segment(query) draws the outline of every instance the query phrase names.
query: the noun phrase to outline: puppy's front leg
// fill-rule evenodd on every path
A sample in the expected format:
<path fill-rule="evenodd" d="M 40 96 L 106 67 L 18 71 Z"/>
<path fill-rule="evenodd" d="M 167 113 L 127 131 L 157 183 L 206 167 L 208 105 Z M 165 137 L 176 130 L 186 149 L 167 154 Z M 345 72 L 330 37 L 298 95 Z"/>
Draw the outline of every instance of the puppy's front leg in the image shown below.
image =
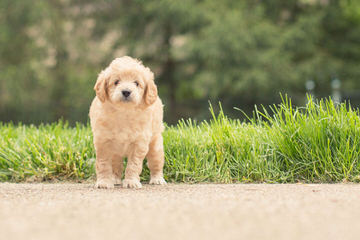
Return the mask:
<path fill-rule="evenodd" d="M 97 188 L 101 188 L 110 189 L 114 188 L 113 174 L 112 167 L 112 161 L 111 154 L 109 154 L 108 148 L 107 148 L 102 145 L 96 147 L 96 169 L 97 181 L 95 187 Z"/>
<path fill-rule="evenodd" d="M 112 177 L 112 170 L 111 161 L 108 159 L 102 159 L 97 158 L 96 163 L 96 169 L 97 181 L 95 187 L 97 188 L 101 188 L 110 189 L 114 188 L 114 183 Z"/>
<path fill-rule="evenodd" d="M 148 146 L 144 144 L 139 144 L 135 146 L 134 146 L 132 154 L 128 157 L 128 161 L 127 166 L 125 172 L 125 178 L 123 181 L 122 186 L 125 188 L 133 188 L 137 189 L 142 187 L 139 176 L 141 173 L 142 169 L 143 161 L 148 151 Z"/>

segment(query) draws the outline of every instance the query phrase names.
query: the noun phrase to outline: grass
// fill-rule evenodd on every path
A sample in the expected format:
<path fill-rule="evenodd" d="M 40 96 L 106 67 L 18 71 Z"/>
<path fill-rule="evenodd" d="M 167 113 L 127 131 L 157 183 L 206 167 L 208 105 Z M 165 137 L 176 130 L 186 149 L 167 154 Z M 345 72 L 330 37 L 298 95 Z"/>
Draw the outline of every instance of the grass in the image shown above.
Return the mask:
<path fill-rule="evenodd" d="M 336 106 L 329 98 L 315 102 L 310 99 L 306 107 L 300 108 L 293 107 L 289 99 L 285 98 L 282 104 L 271 106 L 269 111 L 255 109 L 253 117 L 249 117 L 247 122 L 227 118 L 221 110 L 216 116 L 212 110 L 213 118 L 209 121 L 204 121 L 198 124 L 191 120 L 182 120 L 175 126 L 167 127 L 164 133 L 165 156 L 166 160 L 164 172 L 166 180 L 170 182 L 215 182 L 219 183 L 248 182 L 286 183 L 305 182 L 327 183 L 340 182 L 360 182 L 360 119 L 358 110 L 353 110 L 346 102 Z M 95 157 L 90 126 L 79 124 L 74 128 L 61 121 L 56 123 L 34 126 L 0 124 L 0 181 L 10 181 L 17 182 L 24 181 L 71 180 L 80 181 L 94 178 L 94 162 Z M 149 172 L 145 165 L 141 180 L 148 180 Z"/>

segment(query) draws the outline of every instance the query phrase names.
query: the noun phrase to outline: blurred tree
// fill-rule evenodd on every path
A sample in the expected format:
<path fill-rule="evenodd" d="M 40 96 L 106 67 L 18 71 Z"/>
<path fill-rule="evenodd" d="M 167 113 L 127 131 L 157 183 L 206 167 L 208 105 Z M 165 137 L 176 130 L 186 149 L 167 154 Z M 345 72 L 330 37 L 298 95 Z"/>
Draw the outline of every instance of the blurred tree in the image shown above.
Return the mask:
<path fill-rule="evenodd" d="M 360 70 L 359 66 L 360 58 L 360 29 L 359 27 L 360 21 L 356 20 L 356 9 L 359 10 L 360 3 L 353 1 L 333 1 L 333 4 L 327 6 L 322 23 L 323 36 L 322 40 L 324 49 L 327 49 L 328 53 L 338 61 L 338 67 L 333 70 L 335 75 L 342 80 L 345 86 L 345 89 L 360 89 Z M 350 6 L 353 10 L 349 10 Z M 340 11 L 343 7 L 344 11 Z M 349 14 L 353 12 L 353 15 Z M 346 2 L 349 4 L 344 4 Z"/>
<path fill-rule="evenodd" d="M 254 104 L 271 104 L 279 101 L 279 92 L 288 93 L 296 104 L 303 104 L 306 80 L 311 79 L 316 82 L 316 96 L 327 96 L 331 93 L 330 80 L 335 77 L 340 79 L 347 98 L 356 95 L 352 90 L 360 87 L 360 46 L 360 27 L 359 0 L 276 0 L 272 1 L 250 0 L 243 1 L 233 0 L 216 1 L 212 0 L 186 0 L 182 1 L 162 0 L 77 0 L 24 1 L 2 0 L 0 4 L 0 121 L 17 121 L 32 122 L 53 121 L 61 117 L 71 121 L 86 121 L 90 102 L 94 95 L 93 87 L 98 73 L 115 57 L 130 55 L 140 59 L 154 71 L 160 94 L 165 104 L 165 120 L 173 124 L 181 117 L 207 118 L 208 99 L 214 102 L 221 101 L 227 113 L 231 113 L 233 106 L 250 111 Z"/>
<path fill-rule="evenodd" d="M 49 0 L 48 5 L 47 19 L 49 19 L 50 27 L 47 33 L 47 41 L 49 42 L 49 46 L 53 49 L 54 53 L 54 64 L 51 68 L 51 73 L 52 81 L 49 99 L 50 110 L 51 108 L 53 115 L 52 119 L 68 118 L 69 107 L 66 101 L 66 97 L 68 90 L 69 73 L 67 73 L 69 66 L 67 66 L 69 62 L 69 47 L 64 38 L 66 37 L 65 30 L 65 21 L 69 21 L 69 16 L 67 16 L 69 6 L 67 1 Z"/>
<path fill-rule="evenodd" d="M 218 7 L 215 2 L 209 1 L 208 6 L 207 17 L 210 23 L 202 29 L 196 41 L 193 41 L 194 50 L 193 51 L 195 62 L 201 63 L 197 69 L 195 76 L 195 89 L 199 89 L 204 94 L 201 98 L 217 99 L 225 103 L 227 107 L 233 106 L 246 105 L 252 106 L 258 102 L 273 100 L 280 88 L 287 89 L 291 89 L 291 85 L 296 84 L 297 76 L 293 74 L 293 66 L 291 60 L 291 56 L 289 51 L 283 51 L 284 43 L 282 40 L 284 34 L 282 30 L 268 20 L 264 19 L 264 8 L 260 5 L 253 5 L 240 1 L 223 1 L 222 9 Z"/>
<path fill-rule="evenodd" d="M 342 14 L 347 18 L 352 21 L 360 21 L 360 2 L 357 0 L 341 0 L 340 2 L 340 6 L 342 10 Z"/>
<path fill-rule="evenodd" d="M 36 81 L 36 72 L 33 65 L 33 61 L 41 54 L 40 48 L 37 47 L 34 40 L 30 36 L 31 27 L 38 22 L 38 13 L 33 7 L 41 7 L 41 3 L 36 3 L 7 0 L 0 1 L 0 112 L 1 120 L 5 121 L 16 120 L 22 120 L 35 115 L 31 110 L 33 105 L 41 104 L 41 101 L 35 102 L 32 101 L 32 96 L 38 94 L 41 88 Z"/>

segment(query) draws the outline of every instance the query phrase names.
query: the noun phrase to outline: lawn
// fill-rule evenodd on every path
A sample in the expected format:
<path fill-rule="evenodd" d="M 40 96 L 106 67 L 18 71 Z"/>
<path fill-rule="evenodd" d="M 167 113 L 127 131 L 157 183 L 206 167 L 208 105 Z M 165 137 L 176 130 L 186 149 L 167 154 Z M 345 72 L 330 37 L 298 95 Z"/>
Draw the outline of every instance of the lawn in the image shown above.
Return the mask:
<path fill-rule="evenodd" d="M 229 118 L 221 111 L 217 114 L 210 108 L 213 115 L 212 120 L 196 123 L 191 120 L 182 120 L 175 126 L 168 126 L 164 132 L 165 162 L 164 174 L 167 182 L 184 182 L 188 183 L 207 182 L 225 183 L 240 182 L 292 183 L 297 182 L 360 182 L 360 121 L 359 112 L 346 103 L 336 105 L 329 99 L 314 102 L 310 99 L 306 107 L 293 107 L 290 99 L 284 97 L 283 104 L 271 106 L 267 110 L 255 108 L 254 114 L 245 121 Z M 81 124 L 71 127 L 64 121 L 37 126 L 17 124 L 0 123 L 0 181 L 9 181 L 13 182 L 58 180 L 79 181 L 93 179 L 95 175 L 94 167 L 95 157 L 90 126 Z M 149 180 L 149 171 L 145 165 L 141 180 Z"/>

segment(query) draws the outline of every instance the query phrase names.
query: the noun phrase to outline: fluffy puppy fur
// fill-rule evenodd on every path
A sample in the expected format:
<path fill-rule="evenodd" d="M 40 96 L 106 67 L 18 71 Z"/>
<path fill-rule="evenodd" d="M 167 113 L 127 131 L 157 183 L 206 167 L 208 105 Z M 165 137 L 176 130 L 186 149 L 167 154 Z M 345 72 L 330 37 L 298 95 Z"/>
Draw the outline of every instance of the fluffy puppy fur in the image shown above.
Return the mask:
<path fill-rule="evenodd" d="M 125 56 L 112 61 L 110 65 L 100 73 L 94 88 L 96 95 L 90 107 L 90 117 L 96 153 L 96 173 L 97 177 L 96 188 L 113 188 L 115 184 L 122 184 L 126 188 L 141 188 L 141 185 L 139 176 L 142 170 L 143 160 L 146 156 L 151 174 L 150 184 L 166 184 L 163 175 L 164 158 L 162 133 L 164 128 L 162 120 L 163 118 L 163 105 L 157 93 L 157 88 L 154 82 L 154 74 L 138 60 Z M 125 156 L 128 160 L 124 179 L 122 182 L 123 162 Z"/>

